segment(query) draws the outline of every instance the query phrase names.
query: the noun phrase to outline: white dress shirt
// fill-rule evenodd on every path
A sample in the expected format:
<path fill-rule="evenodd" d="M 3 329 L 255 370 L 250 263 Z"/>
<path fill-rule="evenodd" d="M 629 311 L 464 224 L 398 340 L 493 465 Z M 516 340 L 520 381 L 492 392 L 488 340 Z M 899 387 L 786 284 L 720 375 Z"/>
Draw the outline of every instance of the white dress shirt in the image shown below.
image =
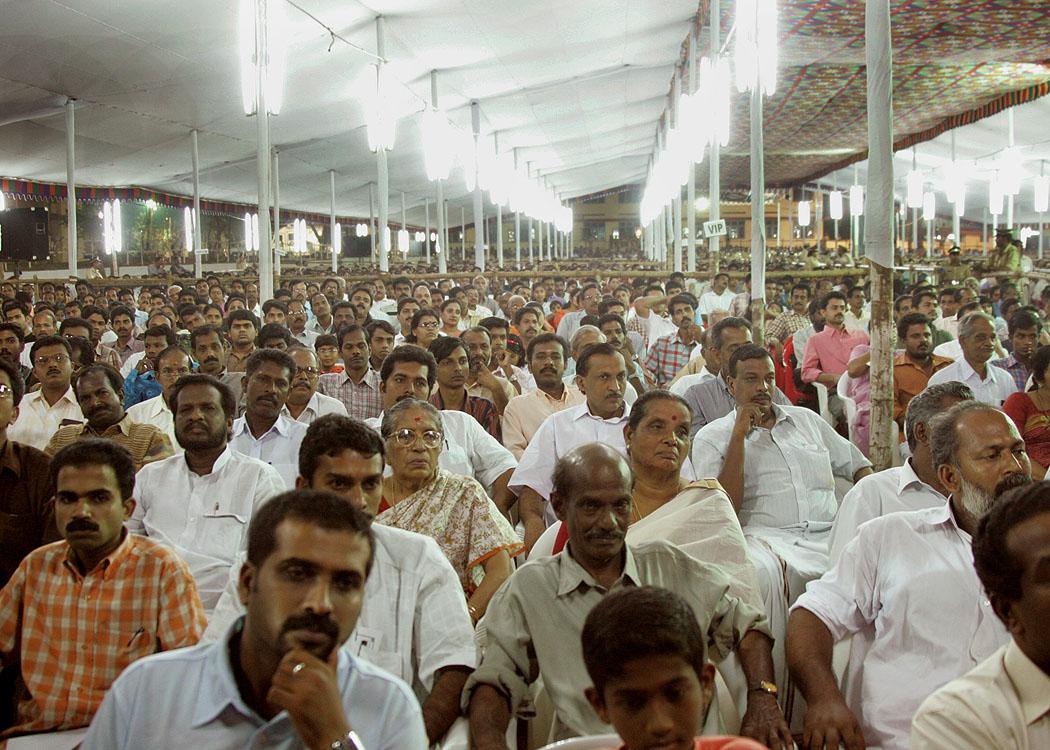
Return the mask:
<path fill-rule="evenodd" d="M 121 375 L 126 379 L 131 373 L 145 357 L 145 351 L 132 353 L 124 362 L 120 369 Z"/>
<path fill-rule="evenodd" d="M 262 461 L 274 467 L 283 479 L 286 489 L 294 489 L 298 470 L 299 449 L 307 430 L 307 425 L 280 414 L 273 426 L 264 434 L 257 439 L 253 436 L 246 422 L 246 417 L 241 417 L 234 421 L 230 443 L 230 447 L 243 454 Z"/>
<path fill-rule="evenodd" d="M 948 502 L 936 508 L 887 515 L 864 524 L 843 551 L 837 563 L 820 579 L 811 583 L 792 609 L 806 608 L 823 622 L 836 642 L 853 633 L 847 677 L 846 703 L 858 718 L 868 747 L 896 750 L 907 749 L 912 718 L 922 701 L 943 685 L 969 671 L 1007 642 L 1008 634 L 987 600 L 973 566 L 971 536 L 958 527 Z"/>
<path fill-rule="evenodd" d="M 261 504 L 285 490 L 285 484 L 275 469 L 262 462 L 239 453 L 228 446 L 216 461 L 210 474 L 200 476 L 190 470 L 183 454 L 147 464 L 136 475 L 135 497 L 138 503 L 126 526 L 131 532 L 142 534 L 166 543 L 177 551 L 187 563 L 196 581 L 203 605 L 208 612 L 213 608 L 227 581 L 229 568 L 233 563 L 239 550 L 246 549 L 248 524 L 254 512 Z"/>
<path fill-rule="evenodd" d="M 136 404 L 128 408 L 126 413 L 131 422 L 150 424 L 159 428 L 168 438 L 176 454 L 185 452 L 176 439 L 174 427 L 173 415 L 164 399 L 163 394 L 161 394 Z"/>
<path fill-rule="evenodd" d="M 842 550 L 856 535 L 858 528 L 867 521 L 894 512 L 912 511 L 942 506 L 948 498 L 917 477 L 910 459 L 901 466 L 889 468 L 864 477 L 851 488 L 842 499 L 832 527 L 830 542 L 830 560 L 832 564 L 836 562 Z"/>
<path fill-rule="evenodd" d="M 935 347 L 933 351 L 935 355 L 949 358 L 956 360 L 963 358 L 962 348 L 958 339 L 951 339 Z"/>
<path fill-rule="evenodd" d="M 313 330 L 307 325 L 301 333 L 297 334 L 293 332 L 289 331 L 293 340 L 311 350 L 313 350 L 317 338 L 320 334 Z"/>
<path fill-rule="evenodd" d="M 913 721 L 911 735 L 911 749 L 916 750 L 986 750 L 993 748 L 1016 750 L 1044 750 L 1050 747 L 1050 676 L 1037 665 L 1012 641 L 965 675 L 947 684 L 923 702 Z"/>
<path fill-rule="evenodd" d="M 222 640 L 145 657 L 127 667 L 108 692 L 81 747 L 85 750 L 136 750 L 140 748 L 183 746 L 197 750 L 239 748 L 293 750 L 304 746 L 287 712 L 281 711 L 268 721 L 246 705 L 235 680 L 229 657 L 229 642 L 237 623 Z M 428 746 L 419 703 L 406 684 L 394 676 L 339 649 L 336 678 L 346 718 L 367 750 L 422 750 Z"/>
<path fill-rule="evenodd" d="M 342 648 L 355 656 L 381 667 L 413 686 L 430 692 L 437 670 L 451 666 L 475 667 L 477 659 L 474 633 L 459 578 L 435 541 L 427 536 L 375 523 L 372 528 L 376 544 L 375 555 L 366 586 L 361 612 L 355 628 Z M 202 640 L 219 640 L 245 610 L 238 596 L 239 573 L 247 553 L 242 552 L 230 570 L 228 582 L 210 619 Z"/>
<path fill-rule="evenodd" d="M 824 524 L 829 529 L 838 506 L 835 490 L 835 476 L 851 481 L 856 471 L 871 465 L 858 448 L 840 436 L 815 412 L 802 407 L 773 405 L 776 421 L 772 428 L 755 427 L 745 438 L 743 498 L 739 512 L 741 524 L 746 529 L 750 526 L 781 528 L 805 527 L 814 522 Z M 721 473 L 737 414 L 732 412 L 702 427 L 693 440 L 692 454 L 693 466 L 699 476 L 716 477 Z"/>
<path fill-rule="evenodd" d="M 52 405 L 48 404 L 42 390 L 25 394 L 19 406 L 19 414 L 13 425 L 8 428 L 7 435 L 8 439 L 43 450 L 63 421 L 84 422 L 85 420 L 71 387 Z"/>
<path fill-rule="evenodd" d="M 512 453 L 483 428 L 472 416 L 464 412 L 451 410 L 441 410 L 442 427 L 445 437 L 444 446 L 438 458 L 438 467 L 451 473 L 475 478 L 491 497 L 494 482 L 507 471 L 516 467 L 517 462 Z M 380 432 L 383 414 L 375 418 L 365 420 L 365 424 Z M 392 468 L 387 463 L 386 474 L 392 474 Z"/>
<path fill-rule="evenodd" d="M 703 293 L 698 300 L 698 308 L 697 312 L 703 315 L 707 315 L 716 310 L 728 311 L 730 305 L 736 293 L 727 287 L 720 295 L 711 290 Z"/>
<path fill-rule="evenodd" d="M 685 393 L 691 386 L 696 385 L 716 377 L 717 376 L 709 371 L 705 365 L 699 373 L 686 375 L 683 376 L 669 386 L 670 392 L 680 396 L 684 397 Z M 698 351 L 701 348 L 697 347 Z"/>
<path fill-rule="evenodd" d="M 346 407 L 340 400 L 315 391 L 304 409 L 295 421 L 308 425 L 320 417 L 331 414 L 336 414 L 342 416 L 347 416 Z M 291 414 L 286 404 L 281 411 L 281 415 L 292 420 Z"/>
<path fill-rule="evenodd" d="M 976 400 L 1000 407 L 1007 398 L 1018 389 L 1011 374 L 1002 368 L 993 366 L 990 362 L 986 364 L 986 376 L 983 381 L 963 356 L 954 362 L 935 372 L 928 381 L 928 386 L 951 381 L 959 381 L 969 386 L 973 390 Z"/>

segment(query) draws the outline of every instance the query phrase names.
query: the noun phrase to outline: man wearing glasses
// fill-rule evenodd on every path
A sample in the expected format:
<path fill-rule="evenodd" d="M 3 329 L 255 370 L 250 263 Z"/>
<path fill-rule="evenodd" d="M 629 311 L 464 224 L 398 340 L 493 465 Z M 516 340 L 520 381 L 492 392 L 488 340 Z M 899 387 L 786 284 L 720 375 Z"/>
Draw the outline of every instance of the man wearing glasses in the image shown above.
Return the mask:
<path fill-rule="evenodd" d="M 54 335 L 40 338 L 33 345 L 31 351 L 34 375 L 41 385 L 40 390 L 27 394 L 21 403 L 17 419 L 8 432 L 8 439 L 42 450 L 46 447 L 52 436 L 62 424 L 78 424 L 85 420 L 70 384 L 73 372 L 71 344 L 63 336 Z"/>
<path fill-rule="evenodd" d="M 132 422 L 150 424 L 159 428 L 168 438 L 177 454 L 182 452 L 175 437 L 173 416 L 167 403 L 167 399 L 174 384 L 179 378 L 192 372 L 192 363 L 188 355 L 178 346 L 169 346 L 156 357 L 157 368 L 155 374 L 157 382 L 162 387 L 162 393 L 128 408 L 127 415 Z"/>
<path fill-rule="evenodd" d="M 285 405 L 281 411 L 282 416 L 309 425 L 319 417 L 330 414 L 347 416 L 346 408 L 340 400 L 318 392 L 317 388 L 320 374 L 320 362 L 317 354 L 308 348 L 295 346 L 287 352 L 295 362 L 296 368 Z"/>

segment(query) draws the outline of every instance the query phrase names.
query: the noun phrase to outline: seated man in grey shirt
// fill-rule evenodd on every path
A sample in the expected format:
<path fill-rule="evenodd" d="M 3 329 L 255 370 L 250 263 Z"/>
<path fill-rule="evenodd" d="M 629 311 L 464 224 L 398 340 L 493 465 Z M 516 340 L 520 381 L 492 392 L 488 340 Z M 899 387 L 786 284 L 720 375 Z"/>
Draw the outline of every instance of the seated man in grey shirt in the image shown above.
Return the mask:
<path fill-rule="evenodd" d="M 718 370 L 718 375 L 688 388 L 682 395 L 690 406 L 693 414 L 690 430 L 691 438 L 704 426 L 736 410 L 736 403 L 727 386 L 727 367 L 732 354 L 741 346 L 752 343 L 752 331 L 750 323 L 743 318 L 727 317 L 715 324 L 707 333 L 707 346 L 703 349 L 708 369 Z M 787 405 L 791 403 L 779 388 L 774 388 L 773 403 Z"/>
<path fill-rule="evenodd" d="M 736 652 L 750 688 L 741 733 L 758 739 L 772 747 L 790 747 L 790 733 L 777 703 L 769 631 L 759 610 L 727 593 L 729 579 L 719 567 L 697 561 L 667 542 L 652 541 L 629 548 L 623 542 L 633 509 L 631 468 L 621 454 L 608 446 L 591 442 L 572 449 L 556 463 L 551 501 L 559 518 L 568 527 L 569 543 L 560 554 L 527 563 L 510 577 L 493 598 L 484 619 L 484 656 L 480 666 L 467 681 L 463 701 L 469 712 L 472 736 L 476 750 L 506 749 L 506 729 L 513 713 L 528 713 L 528 685 L 541 675 L 556 712 L 554 739 L 611 732 L 590 708 L 583 692 L 590 684 L 578 644 L 586 614 L 607 592 L 625 586 L 654 585 L 672 590 L 690 602 L 715 658 L 720 660 Z"/>

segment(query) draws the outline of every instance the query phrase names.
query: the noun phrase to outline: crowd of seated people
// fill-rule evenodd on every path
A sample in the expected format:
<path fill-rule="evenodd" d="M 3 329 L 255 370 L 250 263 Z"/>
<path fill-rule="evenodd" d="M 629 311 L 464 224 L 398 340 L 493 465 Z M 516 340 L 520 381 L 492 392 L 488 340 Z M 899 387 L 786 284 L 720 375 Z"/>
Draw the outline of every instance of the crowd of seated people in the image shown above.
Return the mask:
<path fill-rule="evenodd" d="M 87 749 L 200 746 L 504 750 L 598 734 L 610 750 L 716 748 L 1027 748 L 1050 747 L 1050 648 L 1043 591 L 1050 577 L 1050 402 L 1048 308 L 1021 302 L 1016 285 L 966 279 L 939 288 L 923 283 L 895 289 L 892 388 L 897 464 L 873 473 L 870 439 L 870 302 L 857 274 L 767 283 L 765 341 L 754 341 L 752 287 L 724 274 L 633 278 L 630 268 L 590 277 L 541 269 L 529 278 L 454 274 L 436 281 L 388 274 L 350 285 L 341 277 L 287 281 L 266 301 L 252 280 L 221 276 L 134 287 L 85 282 L 0 285 L 0 743 L 17 736 L 71 731 Z"/>

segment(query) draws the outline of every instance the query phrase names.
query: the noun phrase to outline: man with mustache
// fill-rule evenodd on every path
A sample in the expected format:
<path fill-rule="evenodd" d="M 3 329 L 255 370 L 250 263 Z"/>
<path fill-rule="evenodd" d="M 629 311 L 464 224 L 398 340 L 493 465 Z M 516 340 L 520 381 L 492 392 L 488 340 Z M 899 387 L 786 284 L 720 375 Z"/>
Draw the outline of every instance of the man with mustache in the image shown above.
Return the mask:
<path fill-rule="evenodd" d="M 496 374 L 490 368 L 491 354 L 490 333 L 485 327 L 477 326 L 463 331 L 459 337 L 466 348 L 469 362 L 469 368 L 465 384 L 468 395 L 486 399 L 493 402 L 498 414 L 502 416 L 508 402 L 517 395 L 517 391 L 510 381 Z"/>
<path fill-rule="evenodd" d="M 155 425 L 164 433 L 176 452 L 180 452 L 174 430 L 174 419 L 166 400 L 174 384 L 180 377 L 190 374 L 193 370 L 192 359 L 178 346 L 172 346 L 165 349 L 156 357 L 157 363 L 156 375 L 157 383 L 162 387 L 162 393 L 128 408 L 127 413 L 132 422 Z"/>
<path fill-rule="evenodd" d="M 1036 313 L 1026 309 L 1017 311 L 1011 314 L 1007 322 L 1008 333 L 1011 346 L 1011 353 L 1003 358 L 992 360 L 991 364 L 1007 371 L 1012 377 L 1017 391 L 1023 391 L 1031 374 L 1031 362 L 1033 354 L 1038 346 L 1043 327 L 1042 322 Z"/>
<path fill-rule="evenodd" d="M 996 337 L 993 318 L 982 312 L 971 312 L 963 318 L 959 325 L 958 342 L 964 354 L 961 358 L 933 374 L 928 381 L 930 385 L 954 380 L 965 383 L 973 390 L 977 400 L 999 407 L 1018 388 L 1009 372 L 989 363 L 995 351 Z"/>
<path fill-rule="evenodd" d="M 230 388 L 238 405 L 242 402 L 242 390 L 243 370 L 238 372 L 229 370 L 228 363 L 235 352 L 227 350 L 227 342 L 220 329 L 210 326 L 203 326 L 191 332 L 190 347 L 193 358 L 197 363 L 200 372 L 217 378 Z M 252 354 L 255 351 L 253 330 Z"/>
<path fill-rule="evenodd" d="M 898 340 L 905 350 L 896 356 L 893 363 L 894 409 L 893 417 L 903 429 L 905 412 L 911 400 L 926 388 L 932 375 L 952 363 L 952 359 L 933 354 L 933 326 L 926 314 L 913 312 L 903 315 L 897 325 Z"/>
<path fill-rule="evenodd" d="M 328 492 L 301 490 L 279 495 L 262 506 L 252 520 L 248 536 L 247 561 L 240 570 L 239 597 L 247 612 L 218 641 L 137 662 L 121 676 L 106 698 L 83 744 L 85 750 L 169 746 L 175 737 L 190 747 L 302 747 L 341 750 L 409 750 L 428 746 L 420 708 L 407 684 L 339 647 L 351 636 L 359 617 L 375 555 L 375 542 L 369 518 L 341 497 Z"/>
<path fill-rule="evenodd" d="M 76 441 L 88 438 L 103 438 L 111 440 L 125 448 L 131 455 L 137 470 L 148 463 L 166 458 L 174 454 L 171 443 L 161 429 L 153 425 L 133 422 L 124 409 L 123 383 L 118 372 L 108 365 L 96 364 L 80 370 L 73 383 L 73 389 L 82 412 L 86 418 L 86 423 L 59 427 L 43 451 L 53 456 L 62 448 Z"/>
<path fill-rule="evenodd" d="M 346 650 L 384 668 L 423 691 L 422 707 L 429 741 L 438 742 L 459 715 L 459 697 L 467 676 L 476 664 L 474 633 L 458 578 L 444 554 L 430 537 L 379 524 L 371 526 L 376 546 L 374 565 L 366 586 L 361 615 L 353 632 L 344 645 Z M 300 449 L 297 488 L 331 491 L 370 516 L 374 516 L 383 496 L 384 446 L 378 434 L 360 422 L 343 416 L 328 415 L 312 423 Z M 240 565 L 232 567 L 230 579 L 205 632 L 204 640 L 218 639 L 244 610 L 236 595 Z"/>
<path fill-rule="evenodd" d="M 34 377 L 41 385 L 40 389 L 26 395 L 21 404 L 18 415 L 8 434 L 9 439 L 43 450 L 60 425 L 81 423 L 84 417 L 71 386 L 73 370 L 73 352 L 70 342 L 63 336 L 56 335 L 39 338 L 30 349 Z"/>
<path fill-rule="evenodd" d="M 331 373 L 321 376 L 318 383 L 318 391 L 342 402 L 348 415 L 356 419 L 365 420 L 376 416 L 382 409 L 379 374 L 370 366 L 370 350 L 367 333 L 361 325 L 351 324 L 337 330 L 340 351 L 344 364 L 344 370 L 339 373 Z"/>
<path fill-rule="evenodd" d="M 129 453 L 111 440 L 87 439 L 62 448 L 51 460 L 49 480 L 54 488 L 54 520 L 63 539 L 30 552 L 0 593 L 0 657 L 6 665 L 17 659 L 27 690 L 18 704 L 14 725 L 0 735 L 0 740 L 18 734 L 67 730 L 88 725 L 113 681 L 132 662 L 146 655 L 196 644 L 206 626 L 204 612 L 188 568 L 175 552 L 161 543 L 128 533 L 123 524 L 135 507 L 135 466 Z"/>
<path fill-rule="evenodd" d="M 758 610 L 727 592 L 729 576 L 716 565 L 700 562 L 664 540 L 627 546 L 623 540 L 632 517 L 632 473 L 622 453 L 607 445 L 586 442 L 571 449 L 559 459 L 554 470 L 551 499 L 558 517 L 568 529 L 569 542 L 561 553 L 531 562 L 514 572 L 493 598 L 485 618 L 484 658 L 464 689 L 464 703 L 468 706 L 474 747 L 480 750 L 505 750 L 508 720 L 529 699 L 528 684 L 540 676 L 555 707 L 555 738 L 609 733 L 609 727 L 594 714 L 585 697 L 585 689 L 591 685 L 580 652 L 580 633 L 587 614 L 609 591 L 628 586 L 656 586 L 676 592 L 689 602 L 716 660 L 736 652 L 750 689 L 741 732 L 775 748 L 790 748 L 790 733 L 773 694 L 767 688 L 773 681 L 772 643 L 764 616 Z"/>
<path fill-rule="evenodd" d="M 801 361 L 802 380 L 806 383 L 819 382 L 828 388 L 828 406 L 835 418 L 841 422 L 845 417 L 844 407 L 836 392 L 838 381 L 847 369 L 855 346 L 870 344 L 869 335 L 864 330 L 851 330 L 845 326 L 847 299 L 841 292 L 831 291 L 821 298 L 821 312 L 824 322 L 823 330 L 810 336 L 806 342 Z M 796 356 L 800 353 L 796 343 Z"/>
<path fill-rule="evenodd" d="M 286 489 L 281 476 L 272 466 L 236 451 L 228 443 L 237 408 L 233 393 L 225 384 L 210 375 L 192 374 L 178 378 L 167 397 L 173 414 L 176 438 L 184 453 L 146 466 L 138 473 L 138 503 L 128 526 L 131 531 L 163 541 L 176 550 L 189 565 L 207 612 L 215 606 L 238 550 L 244 549 L 247 539 L 247 525 L 255 510 L 267 500 Z"/>
<path fill-rule="evenodd" d="M 994 504 L 999 493 L 1030 482 L 1030 466 L 1024 443 L 1012 421 L 998 409 L 977 401 L 959 403 L 932 421 L 930 442 L 940 481 L 949 494 L 948 501 L 934 508 L 887 515 L 864 524 L 832 569 L 810 585 L 792 610 L 788 631 L 788 665 L 807 702 L 805 747 L 838 748 L 840 740 L 849 750 L 874 745 L 890 750 L 907 748 L 912 716 L 926 697 L 951 680 L 962 675 L 1006 643 L 1009 637 L 985 596 L 973 567 L 972 536 L 982 515 Z M 847 694 L 842 696 L 831 667 L 831 653 L 834 642 L 852 633 Z"/>
<path fill-rule="evenodd" d="M 157 325 L 145 331 L 143 351 L 131 355 L 125 363 L 121 371 L 124 378 L 125 407 L 128 408 L 155 397 L 161 393 L 162 388 L 157 379 L 156 366 L 156 359 L 163 350 L 176 344 L 177 339 L 172 329 L 166 325 Z"/>
<path fill-rule="evenodd" d="M 6 322 L 0 325 L 0 359 L 10 362 L 18 369 L 20 378 L 24 383 L 28 382 L 32 372 L 32 368 L 23 364 L 25 339 L 24 329 L 16 324 Z"/>
<path fill-rule="evenodd" d="M 288 489 L 294 488 L 299 447 L 308 427 L 282 414 L 297 367 L 294 360 L 286 352 L 270 349 L 260 349 L 249 358 L 242 382 L 245 396 L 245 414 L 233 423 L 230 444 L 233 449 L 248 456 L 261 460 L 277 469 Z"/>
<path fill-rule="evenodd" d="M 505 514 L 516 500 L 506 486 L 517 463 L 513 455 L 493 437 L 470 415 L 461 411 L 441 410 L 444 435 L 444 444 L 438 459 L 438 467 L 452 473 L 474 477 Z M 428 351 L 415 345 L 407 344 L 398 347 L 385 359 L 380 373 L 381 381 L 380 386 L 384 410 L 405 399 L 427 400 L 436 382 L 437 363 Z M 384 411 L 376 417 L 365 421 L 366 425 L 379 432 Z"/>
<path fill-rule="evenodd" d="M 294 298 L 288 304 L 286 321 L 289 332 L 295 343 L 312 349 L 319 334 L 307 328 L 307 312 L 305 302 Z"/>
<path fill-rule="evenodd" d="M 243 372 L 247 360 L 256 349 L 256 340 L 260 324 L 258 318 L 252 313 L 247 310 L 234 310 L 227 314 L 224 326 L 231 346 L 227 353 L 224 368 L 230 372 Z"/>
<path fill-rule="evenodd" d="M 295 345 L 288 352 L 296 364 L 295 374 L 292 379 L 286 402 L 281 414 L 306 425 L 327 414 L 346 416 L 345 406 L 339 400 L 317 392 L 317 387 L 320 370 L 320 361 L 316 353 L 311 349 Z"/>

